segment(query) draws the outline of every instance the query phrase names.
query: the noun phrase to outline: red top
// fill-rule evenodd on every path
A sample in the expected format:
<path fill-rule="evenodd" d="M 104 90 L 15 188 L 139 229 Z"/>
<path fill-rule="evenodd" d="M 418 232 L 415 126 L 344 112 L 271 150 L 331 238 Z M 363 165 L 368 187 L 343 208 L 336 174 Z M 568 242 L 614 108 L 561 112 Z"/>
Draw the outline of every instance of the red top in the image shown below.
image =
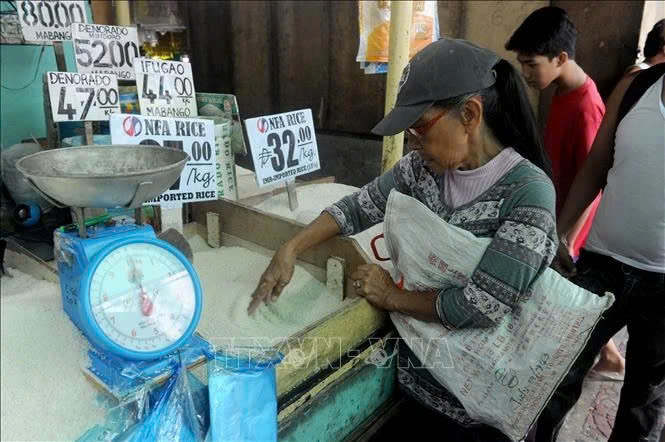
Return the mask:
<path fill-rule="evenodd" d="M 562 95 L 555 95 L 552 102 L 544 134 L 545 147 L 551 160 L 554 177 L 554 182 L 557 194 L 556 205 L 557 216 L 559 215 L 576 174 L 580 169 L 589 152 L 605 112 L 605 107 L 594 82 L 591 78 L 587 77 L 586 82 L 577 89 Z M 575 256 L 579 256 L 579 250 L 584 244 L 587 236 L 600 199 L 600 193 L 592 204 L 592 209 L 588 218 L 580 233 L 574 242 Z"/>

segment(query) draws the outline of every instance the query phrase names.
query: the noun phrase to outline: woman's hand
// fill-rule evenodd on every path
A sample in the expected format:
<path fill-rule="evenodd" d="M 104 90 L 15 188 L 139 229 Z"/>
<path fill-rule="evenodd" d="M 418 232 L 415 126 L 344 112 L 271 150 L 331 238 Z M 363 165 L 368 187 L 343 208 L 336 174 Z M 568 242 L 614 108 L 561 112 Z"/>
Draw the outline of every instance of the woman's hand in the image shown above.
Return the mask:
<path fill-rule="evenodd" d="M 268 304 L 277 300 L 283 290 L 290 281 L 293 275 L 296 261 L 296 253 L 288 244 L 284 244 L 274 255 L 268 267 L 264 272 L 256 289 L 252 295 L 252 299 L 248 308 L 248 314 L 251 316 L 262 302 Z"/>
<path fill-rule="evenodd" d="M 399 293 L 399 289 L 394 283 L 389 273 L 381 267 L 372 263 L 371 265 L 360 265 L 351 276 L 354 281 L 354 287 L 358 295 L 363 297 L 371 304 L 376 307 L 389 311 L 395 311 L 395 298 Z"/>
<path fill-rule="evenodd" d="M 551 266 L 552 268 L 563 276 L 569 278 L 573 276 L 576 272 L 576 268 L 574 263 L 570 255 L 569 250 L 568 244 L 562 239 L 559 243 L 559 247 L 557 253 L 557 255 L 554 259 Z"/>

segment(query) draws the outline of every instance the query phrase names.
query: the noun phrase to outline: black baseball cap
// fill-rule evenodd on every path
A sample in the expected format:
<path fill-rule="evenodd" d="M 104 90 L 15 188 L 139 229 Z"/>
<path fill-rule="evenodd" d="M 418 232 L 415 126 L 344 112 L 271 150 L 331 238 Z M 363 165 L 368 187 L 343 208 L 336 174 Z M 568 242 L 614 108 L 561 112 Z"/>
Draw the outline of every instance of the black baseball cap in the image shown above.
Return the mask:
<path fill-rule="evenodd" d="M 416 122 L 435 102 L 481 90 L 491 86 L 496 82 L 496 75 L 492 68 L 500 61 L 501 57 L 489 49 L 482 48 L 462 39 L 443 38 L 428 45 L 412 58 L 403 70 L 395 106 L 371 131 L 376 134 L 387 136 L 396 134 L 405 130 Z"/>

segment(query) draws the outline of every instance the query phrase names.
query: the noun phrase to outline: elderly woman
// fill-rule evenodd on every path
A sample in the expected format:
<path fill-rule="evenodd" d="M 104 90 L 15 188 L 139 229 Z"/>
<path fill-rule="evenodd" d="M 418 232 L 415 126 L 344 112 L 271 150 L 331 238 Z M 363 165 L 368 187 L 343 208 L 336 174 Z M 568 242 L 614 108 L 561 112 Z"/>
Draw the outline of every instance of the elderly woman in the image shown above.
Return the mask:
<path fill-rule="evenodd" d="M 470 231 L 476 236 L 494 238 L 465 287 L 417 293 L 399 289 L 385 270 L 375 265 L 361 265 L 352 275 L 357 293 L 378 308 L 405 314 L 424 321 L 438 321 L 449 329 L 491 326 L 514 307 L 536 278 L 548 267 L 556 252 L 558 244 L 555 225 L 555 194 L 547 161 L 521 77 L 510 64 L 494 53 L 463 40 L 442 39 L 426 47 L 414 57 L 404 70 L 395 107 L 372 131 L 381 135 L 392 135 L 407 130 L 412 151 L 401 159 L 392 169 L 358 191 L 329 207 L 315 220 L 278 250 L 262 276 L 249 307 L 250 314 L 262 303 L 275 301 L 291 279 L 297 255 L 335 235 L 352 235 L 383 221 L 388 194 L 394 189 L 419 200 L 448 223 Z M 398 375 L 401 387 L 417 401 L 411 408 L 422 422 L 404 430 L 410 437 L 430 424 L 447 440 L 507 440 L 499 432 L 472 420 L 455 397 L 441 386 L 426 369 L 420 367 L 407 345 L 400 343 L 400 358 L 409 359 L 413 364 L 400 364 Z"/>

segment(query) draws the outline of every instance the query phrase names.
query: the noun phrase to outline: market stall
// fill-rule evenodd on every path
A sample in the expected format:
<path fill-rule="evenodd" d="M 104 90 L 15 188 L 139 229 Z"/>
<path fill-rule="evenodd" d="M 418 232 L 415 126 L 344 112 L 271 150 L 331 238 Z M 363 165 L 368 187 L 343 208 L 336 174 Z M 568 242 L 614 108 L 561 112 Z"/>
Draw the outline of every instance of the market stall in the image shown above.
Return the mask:
<path fill-rule="evenodd" d="M 354 240 L 337 240 L 306 257 L 297 269 L 292 293 L 286 293 L 282 301 L 255 318 L 246 317 L 246 307 L 250 286 L 259 279 L 253 269 L 267 265 L 271 251 L 281 238 L 301 228 L 296 223 L 228 201 L 200 204 L 194 212 L 196 223 L 185 226 L 193 252 L 194 263 L 204 291 L 204 306 L 197 332 L 209 342 L 223 347 L 235 338 L 252 338 L 254 344 L 270 342 L 284 353 L 285 359 L 277 368 L 280 434 L 291 435 L 284 440 L 307 440 L 305 436 L 332 424 L 337 435 L 348 433 L 391 396 L 395 372 L 382 366 L 386 361 L 374 359 L 385 343 L 386 332 L 381 333 L 386 317 L 359 299 L 333 297 L 325 287 L 327 256 L 340 256 L 351 266 L 368 259 L 365 253 Z M 15 314 L 12 305 L 24 298 L 34 299 L 35 308 L 47 310 L 48 323 L 36 328 L 21 328 L 23 341 L 38 342 L 51 351 L 44 356 L 63 371 L 60 376 L 66 379 L 63 402 L 72 401 L 87 410 L 79 419 L 64 421 L 61 414 L 52 414 L 52 424 L 39 429 L 22 425 L 20 420 L 10 419 L 6 430 L 18 438 L 45 437 L 75 437 L 102 421 L 105 407 L 92 401 L 108 388 L 91 374 L 86 352 L 90 346 L 64 314 L 58 286 L 50 267 L 22 250 L 9 252 L 8 265 L 15 278 L 3 278 L 3 335 L 8 346 L 2 348 L 5 355 L 21 341 L 12 343 L 12 337 L 21 333 L 13 327 L 18 323 L 8 314 Z M 208 213 L 218 213 L 222 222 L 221 248 L 213 248 L 208 245 L 207 217 Z M 26 416 L 48 400 L 48 393 L 43 391 L 23 396 L 22 405 Z M 7 375 L 7 384 L 19 390 L 24 372 L 22 368 Z M 47 381 L 46 373 L 36 367 L 32 378 L 36 387 Z M 304 298 L 311 313 L 293 315 Z M 206 369 L 195 369 L 194 373 L 205 383 Z M 77 357 L 56 350 L 64 346 L 73 349 Z M 36 320 L 41 317 L 24 308 L 23 315 Z M 331 419 L 333 415 L 347 415 L 348 422 Z M 18 368 L 30 363 L 30 358 L 14 363 Z M 46 271 L 52 281 L 37 281 Z M 346 406 L 346 400 L 355 400 L 353 410 Z M 25 273 L 10 267 L 22 268 Z M 376 364 L 367 364 L 368 358 Z M 86 396 L 91 403 L 85 405 Z"/>
<path fill-rule="evenodd" d="M 321 169 L 312 109 L 303 109 L 248 119 L 243 126 L 235 95 L 197 91 L 188 53 L 187 24 L 179 15 L 177 2 L 163 2 L 164 8 L 116 1 L 114 25 L 94 22 L 85 1 L 15 1 L 21 44 L 53 47 L 57 68 L 41 75 L 46 138 L 8 148 L 7 171 L 14 177 L 7 187 L 18 204 L 9 235 L 2 284 L 2 435 L 9 440 L 112 440 L 117 437 L 161 439 L 150 432 L 161 426 L 179 432 L 179 440 L 220 439 L 220 427 L 237 428 L 238 439 L 259 427 L 282 440 L 339 440 L 360 429 L 391 399 L 395 386 L 394 340 L 386 314 L 355 295 L 349 275 L 357 266 L 374 261 L 369 244 L 381 226 L 351 239 L 334 238 L 300 257 L 291 283 L 279 302 L 260 307 L 252 317 L 246 312 L 250 297 L 275 250 L 327 207 L 357 188 L 335 184 L 332 176 L 305 185 L 299 177 Z M 274 383 L 266 395 L 245 396 L 239 401 L 231 390 L 221 391 L 216 367 L 220 360 L 254 364 L 256 353 L 276 355 L 271 363 L 260 367 Z M 170 402 L 196 416 L 162 422 Z M 259 399 L 276 406 L 264 414 L 244 409 Z M 237 166 L 235 155 L 253 155 L 254 171 Z"/>

